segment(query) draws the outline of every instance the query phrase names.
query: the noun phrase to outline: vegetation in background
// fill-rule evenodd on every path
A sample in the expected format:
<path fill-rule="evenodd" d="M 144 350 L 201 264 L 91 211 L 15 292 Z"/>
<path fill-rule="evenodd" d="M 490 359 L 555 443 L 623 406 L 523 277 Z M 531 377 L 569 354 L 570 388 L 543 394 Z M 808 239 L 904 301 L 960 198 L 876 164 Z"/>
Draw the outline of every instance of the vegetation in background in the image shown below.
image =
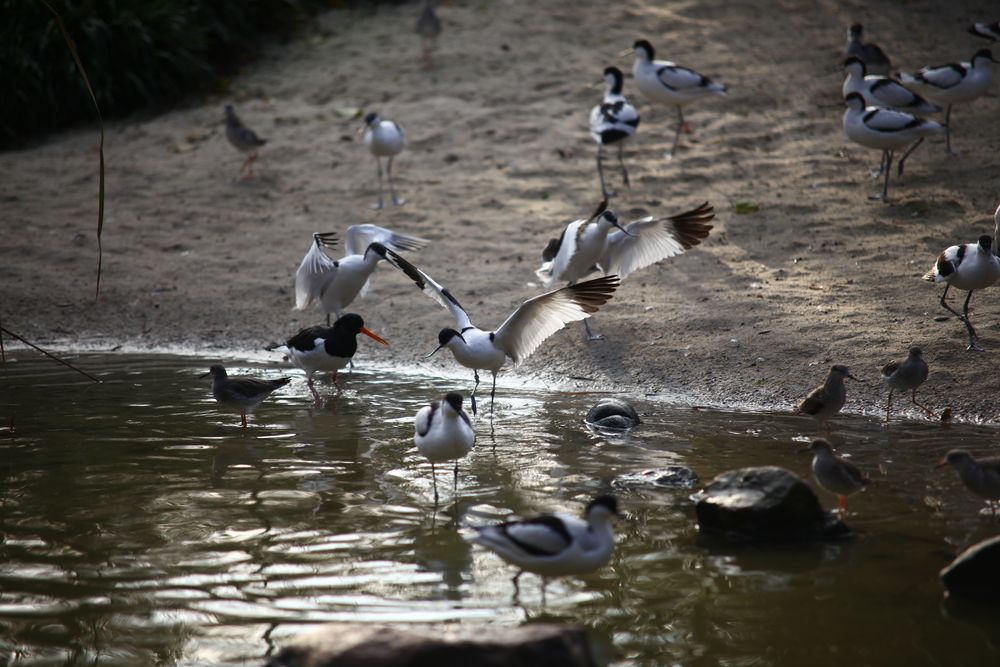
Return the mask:
<path fill-rule="evenodd" d="M 330 3 L 326 0 L 49 0 L 52 7 L 60 16 L 88 73 L 96 101 L 106 117 L 119 116 L 137 110 L 152 110 L 170 105 L 187 93 L 216 89 L 225 76 L 230 75 L 257 50 L 266 35 L 287 33 L 311 14 Z M 5 102 L 0 106 L 0 149 L 16 146 L 39 134 L 94 118 L 93 102 L 54 19 L 44 3 L 33 0 L 0 0 L 0 88 Z"/>

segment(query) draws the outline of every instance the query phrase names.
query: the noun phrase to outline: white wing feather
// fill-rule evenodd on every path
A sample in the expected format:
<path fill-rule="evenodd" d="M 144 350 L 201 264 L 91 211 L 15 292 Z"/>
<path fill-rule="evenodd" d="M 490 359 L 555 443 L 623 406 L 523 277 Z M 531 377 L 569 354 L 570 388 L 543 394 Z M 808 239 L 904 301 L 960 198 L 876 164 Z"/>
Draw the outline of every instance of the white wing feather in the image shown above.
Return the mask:
<path fill-rule="evenodd" d="M 363 255 L 371 243 L 378 242 L 395 251 L 408 251 L 420 249 L 427 245 L 428 241 L 421 238 L 399 233 L 371 224 L 361 224 L 348 227 L 346 234 L 346 255 Z"/>
<path fill-rule="evenodd" d="M 577 237 L 581 226 L 588 224 L 588 219 L 580 219 L 568 224 L 563 234 L 560 247 L 556 256 L 552 261 L 551 266 L 548 272 L 548 276 L 545 280 L 545 286 L 549 287 L 555 282 L 561 279 L 577 249 Z"/>
<path fill-rule="evenodd" d="M 310 248 L 297 269 L 295 282 L 296 310 L 303 310 L 320 298 L 323 288 L 331 280 L 337 269 L 337 263 L 331 259 L 317 242 L 313 241 L 310 245 Z"/>
<path fill-rule="evenodd" d="M 588 310 L 580 301 L 580 292 L 588 289 L 593 283 L 603 281 L 613 290 L 617 285 L 617 276 L 609 276 L 551 291 L 525 301 L 511 314 L 495 332 L 494 344 L 501 349 L 517 364 L 527 358 L 540 346 L 543 341 L 569 323 L 587 318 L 598 308 L 594 305 Z"/>

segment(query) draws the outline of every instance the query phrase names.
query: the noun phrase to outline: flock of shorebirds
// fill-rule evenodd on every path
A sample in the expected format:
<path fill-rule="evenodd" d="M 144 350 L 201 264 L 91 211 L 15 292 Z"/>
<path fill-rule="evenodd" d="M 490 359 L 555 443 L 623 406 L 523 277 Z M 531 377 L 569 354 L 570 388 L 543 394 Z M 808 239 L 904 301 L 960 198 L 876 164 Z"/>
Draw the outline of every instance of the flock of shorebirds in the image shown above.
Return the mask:
<path fill-rule="evenodd" d="M 441 329 L 433 354 L 446 347 L 458 363 L 474 371 L 475 384 L 468 401 L 475 417 L 481 370 L 492 373 L 490 416 L 492 421 L 497 372 L 510 361 L 518 365 L 566 323 L 583 320 L 588 340 L 598 339 L 587 320 L 612 297 L 624 276 L 685 251 L 708 237 L 715 212 L 709 203 L 666 217 L 648 217 L 622 224 L 607 202 L 616 194 L 607 187 L 603 167 L 605 146 L 616 145 L 623 183 L 630 186 L 621 148 L 638 130 L 640 115 L 623 94 L 624 75 L 616 66 L 604 69 L 606 94 L 590 114 L 590 132 L 598 147 L 597 168 L 603 201 L 591 215 L 571 222 L 542 252 L 544 262 L 536 273 L 546 287 L 568 283 L 523 302 L 495 329 L 478 328 L 453 293 L 400 254 L 424 248 L 428 241 L 371 224 L 353 225 L 346 230 L 346 256 L 336 260 L 327 253 L 338 243 L 336 233 L 315 233 L 295 278 L 295 308 L 317 307 L 326 313 L 326 326 L 307 327 L 273 349 L 306 373 L 307 385 L 318 405 L 323 401 L 314 383 L 315 374 L 328 371 L 339 393 L 337 372 L 352 364 L 360 333 L 383 345 L 390 344 L 365 326 L 363 318 L 346 309 L 368 290 L 377 263 L 385 260 L 451 313 L 456 326 Z M 853 142 L 884 151 L 878 174 L 885 177 L 880 199 L 885 200 L 895 150 L 907 149 L 897 165 L 901 175 L 906 158 L 928 135 L 945 132 L 950 153 L 950 106 L 982 96 L 991 79 L 992 54 L 984 48 L 968 62 L 925 68 L 911 75 L 889 78 L 890 61 L 879 47 L 862 42 L 862 26 L 850 27 L 845 63 L 845 132 Z M 584 519 L 563 515 L 547 515 L 478 528 L 472 539 L 520 569 L 513 583 L 525 571 L 535 572 L 544 578 L 591 572 L 608 563 L 615 541 L 609 520 L 618 515 L 616 499 L 602 495 L 587 506 Z M 956 245 L 944 250 L 924 279 L 947 284 L 940 303 L 966 325 L 970 350 L 981 350 L 967 312 L 971 294 L 1000 280 L 1000 263 L 989 235 L 974 244 Z M 633 77 L 640 92 L 652 103 L 676 108 L 677 125 L 668 157 L 673 155 L 686 128 L 682 107 L 703 97 L 726 94 L 726 87 L 693 70 L 668 61 L 656 60 L 653 45 L 640 39 L 628 50 L 634 54 Z M 460 393 L 450 393 L 422 408 L 415 416 L 414 444 L 431 463 L 435 505 L 438 499 L 434 465 L 454 461 L 454 487 L 457 493 L 458 461 L 473 451 L 476 434 Z M 382 159 L 392 205 L 403 205 L 392 180 L 392 160 L 405 148 L 405 134 L 398 123 L 369 112 L 364 118 L 364 143 L 377 160 L 378 188 L 374 209 L 384 208 Z M 290 382 L 288 378 L 272 380 L 228 376 L 223 366 L 212 366 L 213 394 L 218 403 L 239 410 L 245 431 L 247 414 L 272 392 Z M 838 495 L 840 509 L 846 512 L 846 499 L 869 481 L 855 466 L 834 454 L 829 442 L 819 438 L 811 444 L 813 474 L 821 486 Z M 825 381 L 800 402 L 795 412 L 813 417 L 821 430 L 843 408 L 846 398 L 845 378 L 856 379 L 845 365 L 833 365 Z M 977 459 L 954 449 L 938 464 L 955 466 L 967 488 L 992 503 L 1000 499 L 1000 458 Z M 916 391 L 929 375 L 919 347 L 911 347 L 907 358 L 887 364 L 881 373 L 889 389 L 885 421 L 890 420 L 893 392 L 910 392 L 913 404 L 933 417 L 933 411 L 917 401 Z M 232 106 L 226 105 L 226 137 L 247 156 L 240 170 L 250 179 L 262 139 L 241 122 Z M 434 41 L 442 29 L 432 0 L 425 0 L 416 31 L 425 39 L 424 62 L 430 68 Z M 952 309 L 944 299 L 950 286 L 967 291 L 963 315 Z M 995 41 L 1000 39 L 1000 24 L 975 24 L 969 32 Z M 946 107 L 944 126 L 923 118 Z M 930 102 L 909 89 L 917 86 Z M 1000 233 L 1000 206 L 995 217 Z"/>

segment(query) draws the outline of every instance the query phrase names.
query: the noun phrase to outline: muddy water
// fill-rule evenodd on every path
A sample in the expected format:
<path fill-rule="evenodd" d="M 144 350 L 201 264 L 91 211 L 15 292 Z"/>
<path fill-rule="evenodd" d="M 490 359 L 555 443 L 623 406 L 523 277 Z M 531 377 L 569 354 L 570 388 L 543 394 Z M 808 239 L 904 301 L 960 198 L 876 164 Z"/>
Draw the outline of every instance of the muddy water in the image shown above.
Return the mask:
<path fill-rule="evenodd" d="M 778 464 L 808 476 L 808 457 L 796 452 L 814 431 L 810 421 L 780 415 L 693 411 L 637 398 L 647 423 L 632 436 L 610 437 L 586 430 L 581 418 L 596 396 L 500 389 L 494 426 L 479 418 L 477 450 L 461 466 L 457 499 L 452 493 L 450 471 L 438 469 L 441 504 L 435 512 L 429 468 L 412 446 L 412 417 L 421 404 L 449 390 L 469 390 L 462 382 L 359 369 L 345 381 L 346 393 L 320 408 L 313 406 L 300 374 L 259 408 L 244 436 L 237 415 L 219 412 L 201 375 L 217 360 L 170 356 L 79 355 L 73 361 L 104 380 L 97 386 L 36 355 L 19 351 L 0 373 L 0 663 L 18 665 L 251 665 L 261 663 L 284 639 L 318 622 L 343 620 L 414 624 L 514 625 L 539 619 L 584 623 L 616 665 L 1000 665 L 1000 612 L 945 602 L 936 573 L 957 551 L 1000 530 L 950 470 L 934 472 L 931 464 L 956 444 L 982 454 L 997 449 L 994 427 L 903 422 L 887 427 L 868 419 L 839 419 L 833 442 L 876 481 L 850 504 L 856 539 L 831 545 L 729 548 L 699 540 L 687 491 L 617 489 L 625 511 L 612 564 L 594 576 L 552 582 L 543 611 L 536 577 L 524 576 L 519 606 L 512 603 L 511 568 L 463 540 L 461 527 L 543 508 L 577 512 L 591 496 L 611 490 L 615 475 L 676 462 L 693 468 L 705 480 L 733 466 Z M 230 371 L 277 377 L 283 371 L 257 363 L 229 361 Z M 16 432 L 3 430 L 13 416 Z"/>

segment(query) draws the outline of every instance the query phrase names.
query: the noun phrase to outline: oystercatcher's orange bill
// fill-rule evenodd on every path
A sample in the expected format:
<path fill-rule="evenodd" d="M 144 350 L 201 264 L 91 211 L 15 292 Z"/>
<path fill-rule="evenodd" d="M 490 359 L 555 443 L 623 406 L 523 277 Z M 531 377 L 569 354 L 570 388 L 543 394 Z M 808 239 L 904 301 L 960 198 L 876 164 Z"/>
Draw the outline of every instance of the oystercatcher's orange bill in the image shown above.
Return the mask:
<path fill-rule="evenodd" d="M 363 326 L 360 331 L 360 332 L 368 336 L 373 339 L 377 342 L 387 346 L 389 346 L 388 342 L 374 333 L 370 330 Z"/>

